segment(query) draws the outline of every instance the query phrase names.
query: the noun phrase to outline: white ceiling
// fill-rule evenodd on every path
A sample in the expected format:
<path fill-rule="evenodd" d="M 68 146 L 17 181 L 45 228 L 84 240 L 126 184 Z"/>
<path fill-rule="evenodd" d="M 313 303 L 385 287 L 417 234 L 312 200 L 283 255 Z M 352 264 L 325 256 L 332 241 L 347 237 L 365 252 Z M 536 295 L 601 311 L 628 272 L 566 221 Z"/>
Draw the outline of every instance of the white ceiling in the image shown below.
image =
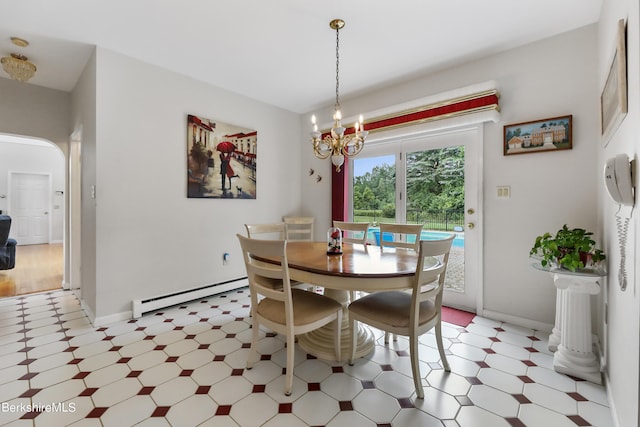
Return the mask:
<path fill-rule="evenodd" d="M 438 70 L 597 22 L 603 0 L 376 0 L 15 0 L 0 2 L 0 57 L 16 51 L 25 55 L 39 67 L 32 84 L 68 91 L 72 90 L 93 48 L 97 45 L 294 112 L 303 113 L 332 103 L 335 97 L 335 33 L 328 25 L 333 18 L 343 18 L 347 25 L 340 32 L 340 96 L 344 99 L 372 89 Z M 17 48 L 8 40 L 12 35 L 27 39 L 31 44 L 25 48 Z"/>

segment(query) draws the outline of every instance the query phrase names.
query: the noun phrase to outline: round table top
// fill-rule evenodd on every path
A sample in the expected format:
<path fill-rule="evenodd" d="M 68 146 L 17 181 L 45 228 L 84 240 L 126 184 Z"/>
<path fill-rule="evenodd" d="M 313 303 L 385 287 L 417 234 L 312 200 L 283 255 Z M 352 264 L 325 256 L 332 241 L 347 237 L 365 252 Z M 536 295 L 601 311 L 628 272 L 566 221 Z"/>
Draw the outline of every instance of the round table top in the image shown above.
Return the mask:
<path fill-rule="evenodd" d="M 287 253 L 289 268 L 325 275 L 347 277 L 372 278 L 387 278 L 409 276 L 415 275 L 418 258 L 417 253 L 411 250 L 386 248 L 382 252 L 380 246 L 343 243 L 343 254 L 339 255 L 326 253 L 327 247 L 327 242 L 289 241 L 287 245 Z"/>

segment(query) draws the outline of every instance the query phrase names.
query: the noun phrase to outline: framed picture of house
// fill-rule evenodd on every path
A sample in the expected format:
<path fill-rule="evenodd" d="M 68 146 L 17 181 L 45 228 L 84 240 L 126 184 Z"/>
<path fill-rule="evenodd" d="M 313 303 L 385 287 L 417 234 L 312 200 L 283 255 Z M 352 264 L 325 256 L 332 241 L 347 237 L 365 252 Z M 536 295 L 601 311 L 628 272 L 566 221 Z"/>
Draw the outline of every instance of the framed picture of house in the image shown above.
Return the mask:
<path fill-rule="evenodd" d="M 187 198 L 256 199 L 257 131 L 245 128 L 226 123 L 193 115 L 187 115 Z"/>
<path fill-rule="evenodd" d="M 503 145 L 504 155 L 521 154 L 549 151 L 555 151 L 568 149 L 572 149 L 572 115 L 564 116 L 513 124 L 504 126 L 504 136 Z"/>
<path fill-rule="evenodd" d="M 616 47 L 607 78 L 600 99 L 601 125 L 601 133 L 606 147 L 612 135 L 620 124 L 627 113 L 627 77 L 626 54 L 626 33 L 624 20 L 619 20 L 616 41 Z"/>

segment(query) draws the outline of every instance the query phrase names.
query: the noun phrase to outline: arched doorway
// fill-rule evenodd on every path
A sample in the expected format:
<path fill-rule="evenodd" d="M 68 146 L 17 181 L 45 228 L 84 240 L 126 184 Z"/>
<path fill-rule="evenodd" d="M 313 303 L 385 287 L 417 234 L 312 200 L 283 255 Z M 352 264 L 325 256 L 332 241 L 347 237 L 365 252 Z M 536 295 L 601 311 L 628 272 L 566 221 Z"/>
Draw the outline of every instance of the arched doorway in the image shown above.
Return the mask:
<path fill-rule="evenodd" d="M 66 278 L 65 256 L 67 217 L 67 179 L 65 155 L 60 147 L 48 140 L 14 135 L 0 134 L 0 211 L 12 217 L 10 236 L 18 241 L 16 252 L 16 268 L 9 270 L 0 270 L 0 297 L 5 297 L 68 287 Z"/>

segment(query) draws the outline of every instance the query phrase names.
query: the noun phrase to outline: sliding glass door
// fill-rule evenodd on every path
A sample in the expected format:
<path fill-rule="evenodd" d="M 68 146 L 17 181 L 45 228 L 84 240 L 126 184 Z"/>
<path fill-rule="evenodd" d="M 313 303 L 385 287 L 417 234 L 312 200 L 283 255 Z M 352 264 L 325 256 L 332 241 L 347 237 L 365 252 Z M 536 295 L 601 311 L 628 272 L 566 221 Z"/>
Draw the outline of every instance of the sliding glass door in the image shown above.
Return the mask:
<path fill-rule="evenodd" d="M 480 259 L 481 235 L 479 216 L 478 197 L 480 193 L 479 168 L 479 152 L 482 139 L 482 128 L 473 127 L 412 137 L 398 138 L 388 142 L 368 145 L 362 153 L 353 160 L 351 214 L 354 221 L 371 223 L 369 242 L 376 245 L 386 236 L 380 236 L 376 226 L 381 222 L 416 223 L 425 224 L 421 239 L 437 239 L 455 233 L 455 237 L 448 267 L 444 300 L 447 305 L 476 310 L 479 304 L 477 298 L 480 281 Z"/>

